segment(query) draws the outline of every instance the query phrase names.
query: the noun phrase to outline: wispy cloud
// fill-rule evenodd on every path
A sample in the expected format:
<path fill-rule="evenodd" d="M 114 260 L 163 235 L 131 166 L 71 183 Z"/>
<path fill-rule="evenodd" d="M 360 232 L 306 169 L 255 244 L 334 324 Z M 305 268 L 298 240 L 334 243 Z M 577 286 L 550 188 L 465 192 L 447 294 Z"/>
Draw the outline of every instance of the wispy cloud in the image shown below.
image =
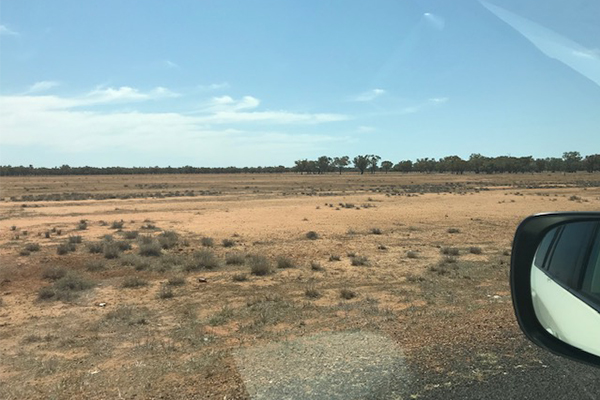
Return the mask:
<path fill-rule="evenodd" d="M 401 114 L 411 114 L 416 113 L 428 108 L 438 106 L 448 102 L 450 98 L 446 97 L 434 97 L 428 99 L 428 100 L 411 106 L 403 107 L 400 111 Z"/>
<path fill-rule="evenodd" d="M 222 82 L 218 83 L 214 83 L 207 85 L 198 85 L 198 89 L 202 90 L 203 91 L 211 91 L 225 89 L 229 88 L 230 86 L 228 82 Z"/>
<path fill-rule="evenodd" d="M 37 93 L 49 90 L 60 85 L 60 83 L 56 81 L 41 81 L 35 83 L 29 87 L 26 93 Z"/>
<path fill-rule="evenodd" d="M 539 49 L 543 53 L 549 57 L 558 60 L 577 72 L 599 85 L 600 85 L 600 55 L 597 50 L 589 49 L 543 26 L 528 19 L 497 6 L 491 4 L 485 1 L 480 0 L 481 4 L 495 15 L 522 35 Z"/>
<path fill-rule="evenodd" d="M 428 22 L 428 24 L 438 30 L 443 30 L 445 26 L 445 20 L 442 16 L 428 12 L 427 12 L 423 14 L 423 18 Z"/>
<path fill-rule="evenodd" d="M 172 61 L 167 59 L 168 60 L 163 60 L 162 64 L 163 64 L 164 67 L 171 69 L 179 69 L 180 67 L 178 64 Z"/>
<path fill-rule="evenodd" d="M 375 128 L 371 126 L 363 126 L 365 125 L 357 127 L 357 132 L 360 133 L 370 133 L 375 131 Z"/>
<path fill-rule="evenodd" d="M 242 160 L 237 162 L 256 165 L 265 159 L 284 160 L 299 149 L 305 151 L 336 143 L 340 143 L 351 139 L 327 135 L 302 132 L 301 126 L 337 121 L 347 119 L 345 115 L 322 113 L 297 113 L 289 111 L 258 111 L 261 102 L 253 96 L 247 96 L 237 99 L 227 96 L 214 97 L 206 101 L 203 109 L 197 113 L 125 111 L 104 107 L 92 107 L 98 105 L 133 103 L 170 96 L 172 92 L 161 87 L 145 92 L 127 86 L 116 88 L 97 88 L 84 95 L 70 97 L 51 95 L 24 95 L 0 96 L 0 130 L 5 134 L 0 136 L 0 146 L 8 145 L 19 146 L 26 149 L 30 146 L 40 146 L 64 153 L 98 154 L 104 151 L 116 149 L 161 157 L 168 153 L 175 159 L 179 155 L 201 160 L 206 165 L 218 165 L 224 158 Z M 281 132 L 275 127 L 283 124 L 296 125 L 292 133 Z M 22 163 L 32 162 L 27 158 L 28 151 L 24 150 Z"/>
<path fill-rule="evenodd" d="M 18 36 L 19 34 L 19 33 L 15 31 L 10 29 L 4 25 L 0 25 L 0 35 L 13 36 Z"/>
<path fill-rule="evenodd" d="M 387 92 L 383 89 L 376 88 L 376 89 L 369 90 L 352 97 L 351 97 L 350 101 L 361 102 L 369 102 L 374 100 L 382 95 L 386 93 Z"/>

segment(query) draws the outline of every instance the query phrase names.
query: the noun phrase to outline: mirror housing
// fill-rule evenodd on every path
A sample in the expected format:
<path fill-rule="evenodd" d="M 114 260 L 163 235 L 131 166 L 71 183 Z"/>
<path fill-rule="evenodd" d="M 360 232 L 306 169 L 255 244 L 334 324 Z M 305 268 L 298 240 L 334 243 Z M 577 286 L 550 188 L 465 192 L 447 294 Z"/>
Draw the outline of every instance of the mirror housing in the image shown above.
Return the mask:
<path fill-rule="evenodd" d="M 548 327 L 544 327 L 536 313 L 532 293 L 532 271 L 534 259 L 540 245 L 548 232 L 563 225 L 581 222 L 600 222 L 600 213 L 573 212 L 575 213 L 557 213 L 539 214 L 528 217 L 518 226 L 514 237 L 511 260 L 510 281 L 513 305 L 516 317 L 521 329 L 530 340 L 539 346 L 555 354 L 588 364 L 600 367 L 600 357 L 572 345 L 550 333 Z M 596 336 L 600 343 L 600 331 Z M 599 321 L 600 321 L 600 313 L 596 313 Z"/>

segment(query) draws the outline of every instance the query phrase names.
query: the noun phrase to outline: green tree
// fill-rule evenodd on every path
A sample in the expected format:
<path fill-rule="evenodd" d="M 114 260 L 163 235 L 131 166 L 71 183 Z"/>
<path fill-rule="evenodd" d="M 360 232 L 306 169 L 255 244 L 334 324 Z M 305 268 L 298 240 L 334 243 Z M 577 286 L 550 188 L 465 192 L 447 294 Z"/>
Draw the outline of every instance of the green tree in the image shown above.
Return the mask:
<path fill-rule="evenodd" d="M 318 171 L 318 174 L 322 174 L 327 172 L 329 171 L 332 160 L 330 157 L 326 156 L 322 156 L 317 159 L 316 163 L 316 167 Z"/>
<path fill-rule="evenodd" d="M 378 163 L 381 158 L 380 156 L 376 155 L 370 155 L 368 156 L 369 160 L 369 164 L 371 169 L 371 173 L 374 174 L 377 168 Z"/>
<path fill-rule="evenodd" d="M 339 170 L 339 174 L 341 175 L 342 174 L 342 170 L 348 165 L 349 165 L 349 157 L 347 156 L 343 156 L 341 157 L 335 157 L 333 161 L 333 166 Z"/>
<path fill-rule="evenodd" d="M 354 156 L 353 162 L 354 166 L 359 170 L 361 175 L 365 173 L 364 172 L 369 165 L 370 163 L 370 159 L 368 155 L 359 155 L 355 157 Z"/>
<path fill-rule="evenodd" d="M 397 163 L 393 168 L 396 171 L 405 172 L 411 172 L 413 169 L 413 164 L 411 160 L 405 160 Z"/>
<path fill-rule="evenodd" d="M 390 161 L 386 161 L 388 160 L 381 162 L 381 167 L 385 172 L 387 174 L 389 170 L 393 167 L 393 163 Z"/>
<path fill-rule="evenodd" d="M 564 152 L 562 158 L 565 164 L 565 168 L 566 172 L 574 172 L 581 169 L 581 164 L 582 158 L 579 152 L 575 151 L 568 152 Z"/>

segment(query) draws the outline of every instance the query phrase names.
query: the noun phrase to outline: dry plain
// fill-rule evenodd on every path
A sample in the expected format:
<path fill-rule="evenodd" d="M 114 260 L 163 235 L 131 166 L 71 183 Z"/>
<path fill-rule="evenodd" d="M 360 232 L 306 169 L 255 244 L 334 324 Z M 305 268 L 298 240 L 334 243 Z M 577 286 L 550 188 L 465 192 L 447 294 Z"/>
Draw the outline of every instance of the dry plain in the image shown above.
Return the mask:
<path fill-rule="evenodd" d="M 413 371 L 430 378 L 423 384 L 412 386 L 405 395 L 425 399 L 429 389 L 463 380 L 476 381 L 507 372 L 514 364 L 523 369 L 540 363 L 535 351 L 523 339 L 513 318 L 508 281 L 511 240 L 519 221 L 531 214 L 550 211 L 600 211 L 600 174 L 447 175 L 443 174 L 359 174 L 327 175 L 282 174 L 89 176 L 0 178 L 0 398 L 249 398 L 249 377 L 240 373 L 239 351 L 319 335 L 343 332 L 374 333 L 390 339 L 399 348 Z"/>

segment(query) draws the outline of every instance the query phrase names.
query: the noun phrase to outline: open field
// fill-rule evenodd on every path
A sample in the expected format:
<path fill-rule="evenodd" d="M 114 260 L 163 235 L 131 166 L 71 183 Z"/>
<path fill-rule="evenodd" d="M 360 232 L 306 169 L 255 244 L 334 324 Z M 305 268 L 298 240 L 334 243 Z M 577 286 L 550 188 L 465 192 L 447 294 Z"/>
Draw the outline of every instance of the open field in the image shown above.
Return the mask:
<path fill-rule="evenodd" d="M 514 320 L 507 278 L 512 236 L 519 221 L 530 214 L 548 211 L 600 211 L 600 174 L 452 175 L 389 174 L 366 175 L 168 175 L 1 178 L 0 189 L 0 399 L 44 398 L 277 398 L 268 388 L 292 382 L 290 374 L 305 375 L 308 383 L 328 374 L 353 375 L 358 367 L 351 360 L 373 357 L 390 363 L 385 368 L 400 385 L 381 384 L 403 398 L 425 398 L 440 387 L 485 380 L 541 366 L 540 352 L 525 341 Z"/>

